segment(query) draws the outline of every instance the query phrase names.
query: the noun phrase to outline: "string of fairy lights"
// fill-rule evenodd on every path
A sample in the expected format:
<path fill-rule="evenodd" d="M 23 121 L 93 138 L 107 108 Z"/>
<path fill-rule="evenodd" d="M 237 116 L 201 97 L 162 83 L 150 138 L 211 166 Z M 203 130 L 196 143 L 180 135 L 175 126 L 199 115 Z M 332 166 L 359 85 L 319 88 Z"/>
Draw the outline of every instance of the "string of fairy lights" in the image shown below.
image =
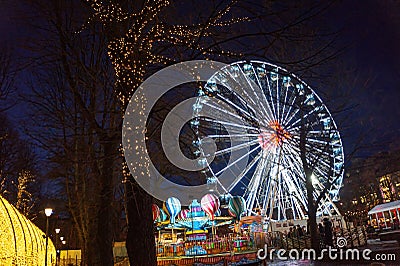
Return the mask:
<path fill-rule="evenodd" d="M 128 29 L 122 34 L 117 31 L 108 31 L 108 55 L 113 65 L 116 76 L 115 90 L 124 112 L 128 102 L 133 94 L 144 79 L 148 68 L 155 65 L 165 65 L 176 61 L 173 55 L 162 54 L 155 49 L 161 44 L 182 47 L 197 51 L 204 56 L 210 55 L 227 56 L 239 56 L 232 52 L 219 49 L 210 45 L 206 48 L 199 40 L 215 35 L 215 31 L 222 27 L 228 27 L 239 22 L 248 21 L 249 17 L 225 18 L 232 8 L 238 1 L 234 0 L 219 9 L 203 23 L 196 23 L 189 25 L 171 25 L 161 19 L 162 12 L 172 4 L 169 0 L 152 1 L 145 1 L 142 8 L 136 12 L 124 10 L 123 6 L 116 1 L 86 0 L 94 12 L 87 22 L 91 23 L 97 21 L 101 22 L 105 29 L 122 28 L 124 24 L 129 23 Z M 149 162 L 138 161 L 128 163 L 137 165 L 131 169 L 146 169 L 147 174 L 149 174 L 147 167 Z M 129 170 L 125 161 L 122 167 L 126 182 L 129 177 Z M 144 103 L 146 99 L 133 99 L 137 104 L 136 108 L 145 108 Z M 147 151 L 136 151 L 141 153 Z M 120 151 L 123 152 L 121 145 Z"/>

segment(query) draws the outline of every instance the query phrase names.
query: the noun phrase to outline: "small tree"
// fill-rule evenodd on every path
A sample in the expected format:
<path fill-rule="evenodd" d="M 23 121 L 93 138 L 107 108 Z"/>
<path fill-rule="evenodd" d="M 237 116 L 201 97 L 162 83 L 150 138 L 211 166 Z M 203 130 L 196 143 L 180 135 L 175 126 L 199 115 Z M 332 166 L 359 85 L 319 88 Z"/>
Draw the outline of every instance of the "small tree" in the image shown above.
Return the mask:
<path fill-rule="evenodd" d="M 16 208 L 24 215 L 29 218 L 35 218 L 33 217 L 32 216 L 32 209 L 35 205 L 35 203 L 36 199 L 34 193 L 30 190 L 32 190 L 32 186 L 36 181 L 35 177 L 30 171 L 26 170 L 22 170 L 18 175 L 17 194 Z"/>

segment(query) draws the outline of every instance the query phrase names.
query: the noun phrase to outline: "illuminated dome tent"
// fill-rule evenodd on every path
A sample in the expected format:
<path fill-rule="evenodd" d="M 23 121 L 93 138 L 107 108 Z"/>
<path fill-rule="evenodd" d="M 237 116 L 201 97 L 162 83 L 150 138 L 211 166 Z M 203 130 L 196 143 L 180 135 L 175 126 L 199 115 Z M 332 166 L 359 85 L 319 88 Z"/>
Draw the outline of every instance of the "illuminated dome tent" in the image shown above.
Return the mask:
<path fill-rule="evenodd" d="M 16 265 L 20 266 L 25 265 L 44 265 L 45 259 L 45 242 L 44 233 L 6 200 L 0 195 L 0 265 Z M 48 265 L 52 265 L 51 260 L 55 261 L 56 250 L 53 244 L 49 238 L 48 245 Z"/>

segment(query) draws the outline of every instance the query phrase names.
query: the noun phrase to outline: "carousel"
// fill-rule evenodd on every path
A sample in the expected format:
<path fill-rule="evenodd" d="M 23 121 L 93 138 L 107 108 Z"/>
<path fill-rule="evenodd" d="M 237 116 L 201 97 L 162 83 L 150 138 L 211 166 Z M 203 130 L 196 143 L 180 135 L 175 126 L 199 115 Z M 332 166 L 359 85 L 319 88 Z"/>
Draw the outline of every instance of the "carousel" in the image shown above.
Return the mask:
<path fill-rule="evenodd" d="M 220 201 L 218 197 L 212 194 L 206 194 L 199 203 L 197 199 L 193 200 L 187 208 L 182 208 L 180 201 L 174 197 L 168 198 L 161 208 L 155 204 L 152 206 L 155 229 L 155 235 L 157 246 L 157 255 L 158 265 L 176 265 L 211 264 L 222 262 L 228 264 L 233 263 L 244 262 L 248 263 L 257 261 L 257 251 L 262 244 L 260 242 L 260 232 L 262 232 L 262 221 L 261 216 L 247 217 L 242 216 L 245 212 L 246 203 L 243 197 L 237 196 L 231 197 L 228 205 L 224 208 L 220 208 Z"/>

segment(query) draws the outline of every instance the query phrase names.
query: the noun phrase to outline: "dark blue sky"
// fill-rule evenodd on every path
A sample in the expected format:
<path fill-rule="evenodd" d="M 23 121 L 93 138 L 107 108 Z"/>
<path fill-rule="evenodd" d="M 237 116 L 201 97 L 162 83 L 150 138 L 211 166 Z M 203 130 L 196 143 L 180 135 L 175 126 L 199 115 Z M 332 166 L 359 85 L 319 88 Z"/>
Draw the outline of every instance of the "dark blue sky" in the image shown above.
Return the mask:
<path fill-rule="evenodd" d="M 371 133 L 368 137 L 371 144 L 384 144 L 375 150 L 390 146 L 399 148 L 400 125 L 399 121 L 400 115 L 400 42 L 400 1 L 382 1 L 376 0 L 374 1 L 343 1 L 329 14 L 331 22 L 343 28 L 343 34 L 342 38 L 345 43 L 351 43 L 352 47 L 345 53 L 345 60 L 354 66 L 359 79 L 359 85 L 365 85 L 354 89 L 354 102 L 360 105 L 355 111 L 354 126 Z"/>
<path fill-rule="evenodd" d="M 351 130 L 343 134 L 345 138 L 344 142 L 349 146 L 354 142 L 360 132 L 368 132 L 367 141 L 368 146 L 383 144 L 373 149 L 373 152 L 390 148 L 400 147 L 400 142 L 398 138 L 400 134 L 400 85 L 400 1 L 340 1 L 333 6 L 322 19 L 334 28 L 343 28 L 340 39 L 343 44 L 352 44 L 345 52 L 342 60 L 354 68 L 354 75 L 358 78 L 357 86 L 351 88 L 354 102 L 358 107 L 352 110 Z M 3 2 L 0 11 L 0 35 L 3 43 L 7 42 L 12 47 L 18 47 L 29 34 L 22 24 L 12 18 L 19 17 L 12 1 Z M 14 120 L 18 120 L 23 115 L 24 105 L 20 105 L 10 114 Z"/>

